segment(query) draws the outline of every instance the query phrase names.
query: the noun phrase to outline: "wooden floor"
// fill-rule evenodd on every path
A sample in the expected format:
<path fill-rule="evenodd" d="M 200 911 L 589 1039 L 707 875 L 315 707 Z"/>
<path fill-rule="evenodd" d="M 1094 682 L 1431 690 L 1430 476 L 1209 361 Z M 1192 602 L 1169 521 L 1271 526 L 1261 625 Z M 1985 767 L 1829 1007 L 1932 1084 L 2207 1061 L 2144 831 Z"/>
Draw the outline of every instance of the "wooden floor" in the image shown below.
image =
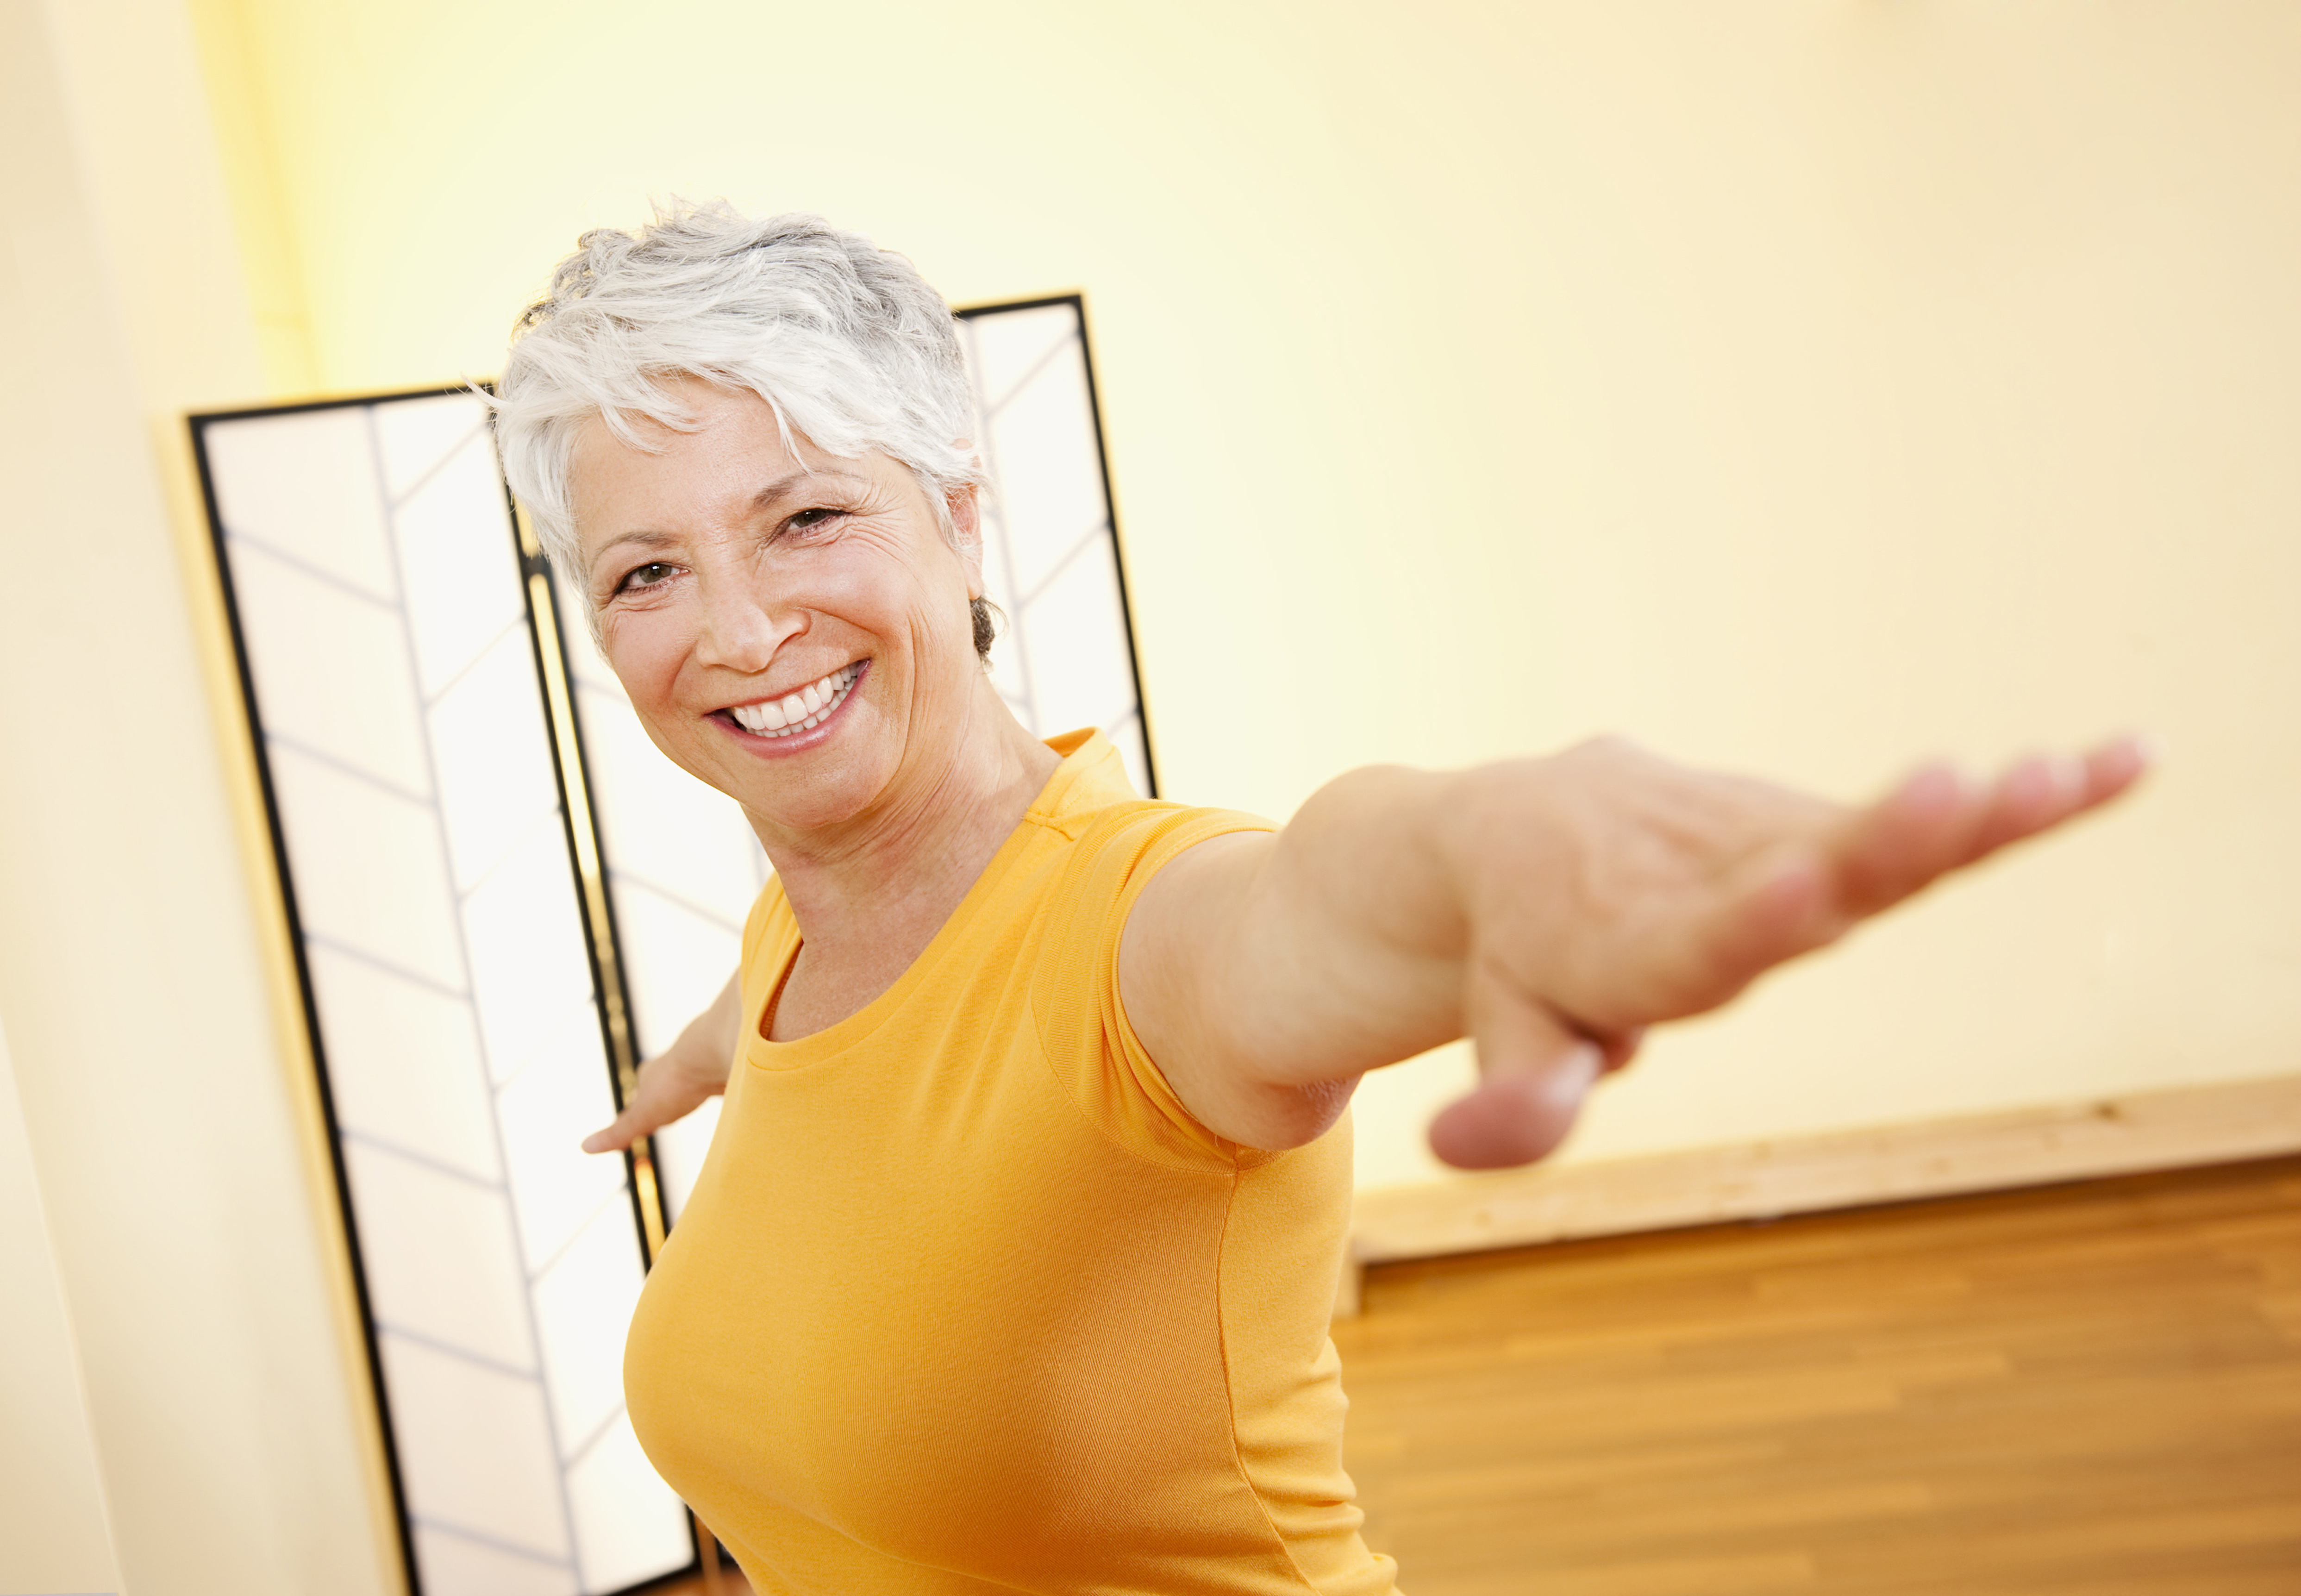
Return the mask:
<path fill-rule="evenodd" d="M 1347 1447 L 1374 1546 L 1398 1557 L 1410 1596 L 1750 1596 L 1774 1592 L 1986 1596 L 2289 1596 L 2301 1592 L 2301 1159 L 1388 1266 L 1369 1275 L 1364 1317 L 1335 1327 L 1352 1406 Z"/>
<path fill-rule="evenodd" d="M 1352 1403 L 1347 1449 L 1375 1546 L 1397 1557 L 1409 1596 L 2301 1596 L 2301 1158 L 1745 1225 L 1585 1242 L 1376 1268 L 1368 1274 L 1364 1317 L 1335 1326 Z"/>

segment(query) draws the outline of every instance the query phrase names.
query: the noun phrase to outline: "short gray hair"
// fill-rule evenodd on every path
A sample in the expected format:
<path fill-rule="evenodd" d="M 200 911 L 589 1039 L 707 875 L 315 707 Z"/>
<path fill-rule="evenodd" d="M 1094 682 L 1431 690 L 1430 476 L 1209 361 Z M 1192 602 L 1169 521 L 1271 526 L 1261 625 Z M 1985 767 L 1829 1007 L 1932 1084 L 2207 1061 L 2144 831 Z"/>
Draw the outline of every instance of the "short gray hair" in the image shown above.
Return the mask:
<path fill-rule="evenodd" d="M 571 581 L 582 581 L 568 487 L 574 438 L 594 414 L 624 444 L 648 448 L 634 416 L 684 431 L 698 424 L 665 383 L 684 375 L 758 396 L 772 408 L 788 448 L 799 431 L 821 450 L 848 459 L 877 450 L 916 473 L 948 536 L 954 535 L 947 496 L 987 485 L 978 455 L 963 443 L 972 430 L 970 388 L 949 305 L 905 258 L 805 213 L 751 221 L 724 202 L 672 203 L 637 230 L 591 230 L 555 272 L 549 293 L 522 314 L 493 402 L 497 445 L 506 478 L 554 563 Z"/>

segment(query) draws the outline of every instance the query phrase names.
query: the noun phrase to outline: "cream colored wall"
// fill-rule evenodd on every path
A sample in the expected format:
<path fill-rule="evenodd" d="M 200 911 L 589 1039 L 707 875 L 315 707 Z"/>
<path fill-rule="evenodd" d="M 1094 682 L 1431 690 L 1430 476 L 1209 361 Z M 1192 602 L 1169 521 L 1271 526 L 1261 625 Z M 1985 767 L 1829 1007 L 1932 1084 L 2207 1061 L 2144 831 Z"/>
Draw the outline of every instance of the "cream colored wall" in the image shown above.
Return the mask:
<path fill-rule="evenodd" d="M 7 1282 L 7 1310 L 0 1315 L 0 1592 L 111 1592 L 118 1588 L 90 1430 L 65 1308 L 44 1216 L 4 1035 L 0 1035 L 0 1281 Z"/>
<path fill-rule="evenodd" d="M 1466 763 L 1619 728 L 1668 750 L 1857 795 L 1929 749 L 1980 760 L 2139 725 L 2169 741 L 2171 763 L 2126 811 L 1988 871 L 1709 1022 L 1667 1035 L 1602 1101 L 1568 1157 L 1587 1158 L 2301 1069 L 2301 841 L 2287 821 L 2300 797 L 2301 479 L 2292 469 L 2301 352 L 2301 21 L 2289 5 L 1653 4 L 992 5 L 605 4 L 604 0 L 315 7 L 291 0 L 202 0 L 238 17 L 241 82 L 258 86 L 280 237 L 296 259 L 317 377 L 331 389 L 383 388 L 492 370 L 510 317 L 583 226 L 637 221 L 653 192 L 820 211 L 908 253 L 958 301 L 1081 286 L 1089 292 L 1159 763 L 1173 794 L 1285 814 L 1323 779 L 1365 760 Z M 1419 1119 L 1467 1066 L 1450 1055 L 1370 1082 L 1359 1116 L 1367 1183 L 1425 1178 Z"/>
<path fill-rule="evenodd" d="M 12 1486 L 0 1567 L 8 1591 L 116 1588 L 133 1596 L 365 1596 L 389 1588 L 361 1439 L 360 1375 L 339 1335 L 339 1299 L 299 1118 L 310 1070 L 284 1051 L 241 830 L 247 793 L 204 671 L 215 613 L 179 541 L 197 522 L 181 419 L 185 409 L 259 397 L 264 383 L 188 25 L 173 0 L 0 0 L 0 474 L 8 483 L 0 559 L 12 581 L 0 648 L 0 993 L 23 1144 L 0 1146 L 12 1231 L 35 1182 L 53 1261 L 18 1247 L 0 1259 L 8 1345 L 38 1333 L 43 1295 L 68 1316 L 110 1546 L 77 1473 L 64 1400 L 4 1423 L 8 1474 L 25 1465 L 17 1449 L 63 1425 L 47 1465 L 58 1512 L 21 1522 Z"/>
<path fill-rule="evenodd" d="M 1370 758 L 1460 763 L 1620 726 L 1673 749 L 1855 792 L 1927 746 L 1979 756 L 2138 722 L 2167 736 L 2173 761 L 2129 810 L 1959 888 L 1711 1023 L 1671 1035 L 1607 1095 L 1571 1157 L 1586 1158 L 2296 1069 L 2301 1019 L 2297 671 L 2296 255 L 2301 253 L 2301 26 L 2288 5 L 1661 4 L 1318 10 L 1239 5 L 799 8 L 519 3 L 323 7 L 253 0 L 0 0 L 0 464 L 13 489 L 0 533 L 17 585 L 0 656 L 0 996 L 28 1154 L 0 1147 L 16 1215 L 29 1160 L 53 1255 L 0 1258 L 7 1300 L 61 1294 L 121 1589 L 263 1595 L 389 1589 L 304 1094 L 230 715 L 209 693 L 215 636 L 181 445 L 181 411 L 310 388 L 372 389 L 492 369 L 508 318 L 582 225 L 633 221 L 651 189 L 820 209 L 911 253 L 958 299 L 1083 286 L 1091 296 L 1153 715 L 1172 790 L 1283 815 L 1331 773 Z M 1418 1178 L 1416 1097 L 1445 1085 L 1443 1059 L 1371 1085 L 1360 1119 L 1369 1182 Z M 38 1555 L 94 1555 L 79 1488 Z"/>

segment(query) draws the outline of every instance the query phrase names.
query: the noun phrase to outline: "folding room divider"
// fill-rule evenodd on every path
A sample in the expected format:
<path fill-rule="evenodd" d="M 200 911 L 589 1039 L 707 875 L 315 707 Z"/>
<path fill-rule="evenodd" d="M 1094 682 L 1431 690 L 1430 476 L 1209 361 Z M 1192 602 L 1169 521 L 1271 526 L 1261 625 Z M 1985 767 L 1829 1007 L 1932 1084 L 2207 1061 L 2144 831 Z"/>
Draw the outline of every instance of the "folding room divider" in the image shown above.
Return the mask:
<path fill-rule="evenodd" d="M 676 769 L 652 747 L 507 497 L 479 395 L 449 389 L 202 415 L 192 422 L 322 1103 L 411 1592 L 425 1596 L 594 1596 L 636 1588 L 695 1565 L 690 1519 L 641 1455 L 622 1408 L 621 1343 L 648 1265 L 701 1164 L 715 1116 L 700 1113 L 623 1158 L 586 1157 L 577 1141 L 612 1116 L 640 1057 L 667 1042 L 725 981 L 767 863 L 733 803 Z M 1080 298 L 1075 296 L 961 313 L 983 454 L 997 483 L 984 518 L 986 585 L 1009 623 L 994 655 L 993 681 L 1025 723 L 1042 734 L 1092 723 L 1113 737 L 1146 795 L 1153 783 Z"/>

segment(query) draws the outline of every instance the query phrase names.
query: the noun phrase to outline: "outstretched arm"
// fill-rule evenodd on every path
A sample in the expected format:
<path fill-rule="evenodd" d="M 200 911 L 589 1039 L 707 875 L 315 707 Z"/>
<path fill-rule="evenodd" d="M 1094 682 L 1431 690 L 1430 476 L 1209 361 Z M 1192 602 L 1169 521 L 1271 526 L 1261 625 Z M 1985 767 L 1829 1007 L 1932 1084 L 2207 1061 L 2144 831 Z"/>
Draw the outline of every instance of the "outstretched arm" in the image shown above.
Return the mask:
<path fill-rule="evenodd" d="M 2138 744 L 2121 740 L 2081 758 L 2027 760 L 1979 784 L 1929 766 L 1870 805 L 1853 809 L 1750 780 L 1684 769 L 1611 740 L 1552 756 L 1443 774 L 1383 767 L 1352 773 L 1318 792 L 1283 831 L 1224 837 L 1190 849 L 1153 878 L 1132 913 L 1120 949 L 1121 996 L 1136 1031 L 1185 1106 L 1216 1132 L 1258 1148 L 1299 1146 L 1334 1122 L 1359 1074 L 1468 1033 L 1477 1040 L 1483 1084 L 1434 1122 L 1433 1149 L 1466 1168 L 1525 1164 L 1562 1139 L 1591 1081 L 1631 1057 L 1645 1026 L 1721 1007 L 1767 969 L 1829 942 L 1945 874 L 2105 802 L 2134 782 L 2147 763 Z"/>

